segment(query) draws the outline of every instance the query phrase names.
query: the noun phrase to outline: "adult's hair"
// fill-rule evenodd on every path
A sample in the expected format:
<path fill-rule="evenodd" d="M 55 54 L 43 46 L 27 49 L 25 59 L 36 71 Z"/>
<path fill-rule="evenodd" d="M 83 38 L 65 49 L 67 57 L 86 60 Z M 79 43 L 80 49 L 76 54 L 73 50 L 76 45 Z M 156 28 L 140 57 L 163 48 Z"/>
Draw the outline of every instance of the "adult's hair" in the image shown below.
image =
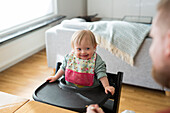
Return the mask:
<path fill-rule="evenodd" d="M 170 0 L 160 0 L 160 1 L 157 6 L 157 10 L 164 10 L 168 13 L 170 10 L 170 6 L 169 8 L 170 4 Z"/>
<path fill-rule="evenodd" d="M 161 30 L 162 28 L 166 31 L 164 33 L 168 30 L 170 29 L 170 0 L 160 0 L 160 1 L 157 6 L 157 8 L 159 15 L 159 23 L 158 21 L 160 28 L 161 26 Z"/>

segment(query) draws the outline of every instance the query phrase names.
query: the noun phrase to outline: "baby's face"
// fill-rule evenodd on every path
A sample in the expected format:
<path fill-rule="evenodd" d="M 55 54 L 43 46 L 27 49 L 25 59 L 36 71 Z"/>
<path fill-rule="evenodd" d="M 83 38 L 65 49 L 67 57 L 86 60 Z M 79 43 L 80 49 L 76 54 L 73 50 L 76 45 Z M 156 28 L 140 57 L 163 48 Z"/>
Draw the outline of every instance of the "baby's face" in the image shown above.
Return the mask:
<path fill-rule="evenodd" d="M 88 40 L 84 40 L 87 38 L 83 38 L 83 39 L 80 44 L 81 45 L 76 44 L 74 45 L 74 49 L 76 56 L 76 57 L 81 59 L 86 60 L 90 59 L 93 55 L 96 49 L 96 46 L 93 46 L 91 42 Z"/>

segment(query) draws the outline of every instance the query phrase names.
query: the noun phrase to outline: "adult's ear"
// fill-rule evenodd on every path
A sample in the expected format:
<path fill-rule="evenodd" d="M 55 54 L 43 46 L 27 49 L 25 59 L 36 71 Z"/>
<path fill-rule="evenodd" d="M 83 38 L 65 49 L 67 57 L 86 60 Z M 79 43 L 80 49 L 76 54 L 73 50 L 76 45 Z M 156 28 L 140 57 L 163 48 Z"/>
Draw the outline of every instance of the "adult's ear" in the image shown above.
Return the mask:
<path fill-rule="evenodd" d="M 170 31 L 169 29 L 165 36 L 165 42 L 166 40 L 165 45 L 166 43 L 165 48 L 166 46 L 165 50 L 166 48 L 165 52 L 166 56 L 170 58 Z"/>

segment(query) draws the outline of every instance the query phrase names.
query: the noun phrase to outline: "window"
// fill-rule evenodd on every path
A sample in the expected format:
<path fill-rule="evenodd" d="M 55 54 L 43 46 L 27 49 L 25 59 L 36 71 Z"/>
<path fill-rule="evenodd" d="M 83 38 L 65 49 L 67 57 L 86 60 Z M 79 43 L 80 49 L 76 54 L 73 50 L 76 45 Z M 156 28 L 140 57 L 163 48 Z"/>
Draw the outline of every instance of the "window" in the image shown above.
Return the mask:
<path fill-rule="evenodd" d="M 27 31 L 30 29 L 36 28 L 43 25 L 48 21 L 57 17 L 57 12 L 56 8 L 57 4 L 56 0 L 4 0 L 0 1 L 0 15 L 1 13 L 0 22 L 0 42 L 2 42 L 14 37 L 14 35 L 20 34 Z M 25 29 L 26 31 L 24 31 Z"/>

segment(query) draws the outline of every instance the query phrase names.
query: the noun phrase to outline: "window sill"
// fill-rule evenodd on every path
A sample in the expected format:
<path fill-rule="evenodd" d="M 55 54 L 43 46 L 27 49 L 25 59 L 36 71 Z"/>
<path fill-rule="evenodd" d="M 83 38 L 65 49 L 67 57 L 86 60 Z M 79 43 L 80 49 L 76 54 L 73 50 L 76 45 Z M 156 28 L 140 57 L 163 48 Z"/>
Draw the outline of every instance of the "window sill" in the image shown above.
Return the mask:
<path fill-rule="evenodd" d="M 67 16 L 58 16 L 51 18 L 44 21 L 39 22 L 29 26 L 24 27 L 26 28 L 19 29 L 16 31 L 10 32 L 12 33 L 4 34 L 0 35 L 0 44 L 1 44 L 10 40 L 14 38 L 24 34 L 40 28 L 50 24 L 54 22 L 58 21 L 66 17 Z"/>

